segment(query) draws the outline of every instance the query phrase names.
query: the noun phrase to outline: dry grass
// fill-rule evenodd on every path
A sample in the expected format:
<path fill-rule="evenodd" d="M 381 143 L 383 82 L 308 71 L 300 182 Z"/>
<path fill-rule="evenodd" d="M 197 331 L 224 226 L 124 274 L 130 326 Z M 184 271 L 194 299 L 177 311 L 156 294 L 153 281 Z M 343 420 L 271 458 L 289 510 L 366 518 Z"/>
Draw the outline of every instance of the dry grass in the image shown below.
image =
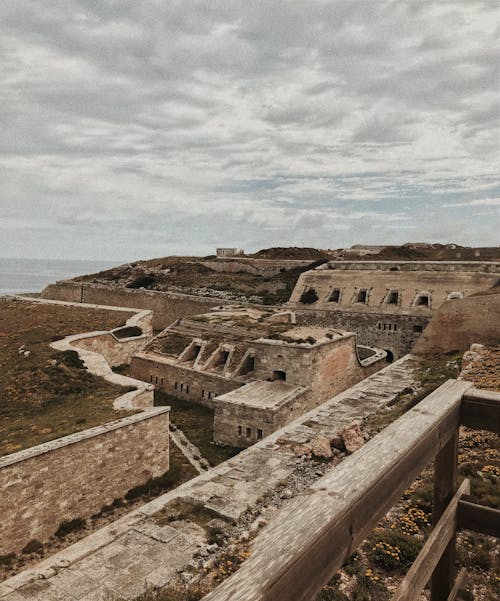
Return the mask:
<path fill-rule="evenodd" d="M 119 414 L 111 408 L 114 398 L 124 392 L 124 388 L 112 385 L 86 371 L 75 352 L 57 352 L 49 347 L 50 342 L 68 335 L 95 330 L 108 330 L 122 325 L 130 315 L 126 313 L 58 305 L 39 304 L 21 301 L 10 301 L 0 303 L 0 387 L 3 393 L 0 408 L 0 455 L 10 453 L 118 418 Z M 18 351 L 22 347 L 29 352 L 28 357 Z"/>

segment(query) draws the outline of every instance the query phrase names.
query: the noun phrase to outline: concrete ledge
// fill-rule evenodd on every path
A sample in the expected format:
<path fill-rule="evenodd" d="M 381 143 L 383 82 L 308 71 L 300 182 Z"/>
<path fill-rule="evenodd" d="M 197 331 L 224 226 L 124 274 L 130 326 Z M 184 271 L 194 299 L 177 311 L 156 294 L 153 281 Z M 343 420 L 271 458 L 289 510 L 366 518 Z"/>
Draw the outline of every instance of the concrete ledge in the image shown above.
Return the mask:
<path fill-rule="evenodd" d="M 149 419 L 170 411 L 170 407 L 160 407 L 151 409 L 113 421 L 62 437 L 5 456 L 0 459 L 0 469 L 55 450 L 64 447 L 81 442 L 83 440 L 88 439 Z"/>

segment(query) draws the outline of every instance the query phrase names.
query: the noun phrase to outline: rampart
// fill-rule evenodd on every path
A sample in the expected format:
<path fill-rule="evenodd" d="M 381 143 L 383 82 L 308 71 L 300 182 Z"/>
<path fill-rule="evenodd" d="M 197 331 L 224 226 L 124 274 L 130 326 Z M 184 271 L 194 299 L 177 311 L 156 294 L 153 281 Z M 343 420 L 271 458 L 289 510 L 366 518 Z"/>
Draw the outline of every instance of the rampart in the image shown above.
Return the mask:
<path fill-rule="evenodd" d="M 227 273 L 234 273 L 242 271 L 256 275 L 273 276 L 280 272 L 285 271 L 299 267 L 306 267 L 311 264 L 314 260 L 285 260 L 259 259 L 239 257 L 223 257 L 216 260 L 203 262 L 204 265 L 215 271 Z"/>
<path fill-rule="evenodd" d="M 372 271 L 376 270 L 389 271 L 421 271 L 444 272 L 471 272 L 494 273 L 498 274 L 500 271 L 500 263 L 495 261 L 398 261 L 394 260 L 376 261 L 372 260 L 366 261 L 361 260 L 351 261 L 331 261 L 327 264 L 330 269 L 345 270 L 365 270 Z"/>
<path fill-rule="evenodd" d="M 311 308 L 333 311 L 345 309 L 354 312 L 368 313 L 401 314 L 428 316 L 444 302 L 450 299 L 459 299 L 489 289 L 496 284 L 500 276 L 500 272 L 494 272 L 493 268 L 497 264 L 492 264 L 491 271 L 486 272 L 478 270 L 466 271 L 446 269 L 454 266 L 450 264 L 433 266 L 437 269 L 418 269 L 415 264 L 411 264 L 411 270 L 393 270 L 376 265 L 371 269 L 348 269 L 335 263 L 335 269 L 316 269 L 301 274 L 290 299 L 290 305 L 298 308 L 306 304 Z M 313 289 L 318 299 L 305 304 L 302 294 Z"/>
<path fill-rule="evenodd" d="M 62 522 L 79 518 L 87 518 L 115 500 L 124 496 L 128 490 L 166 472 L 169 467 L 169 408 L 162 407 L 153 409 L 64 437 L 0 458 L 0 516 L 0 555 L 19 552 L 32 540 L 45 541 L 56 532 Z"/>
<path fill-rule="evenodd" d="M 488 345 L 500 345 L 500 290 L 499 293 L 474 296 L 457 301 L 450 301 L 442 305 L 433 318 L 422 336 L 415 345 L 415 352 L 424 354 L 446 352 L 453 350 L 462 351 L 467 350 L 473 342 Z"/>
<path fill-rule="evenodd" d="M 152 310 L 154 315 L 153 326 L 156 330 L 162 329 L 180 318 L 207 312 L 210 308 L 227 304 L 232 302 L 222 299 L 176 293 L 129 289 L 121 287 L 114 287 L 98 284 L 70 282 L 61 281 L 46 287 L 42 293 L 42 298 L 74 302 Z"/>
<path fill-rule="evenodd" d="M 356 333 L 358 344 L 381 348 L 390 353 L 388 358 L 399 358 L 410 352 L 429 322 L 431 316 L 419 316 L 376 313 L 365 313 L 349 311 L 333 311 L 309 309 L 305 307 L 296 311 L 298 325 L 312 325 L 326 327 L 341 328 Z"/>

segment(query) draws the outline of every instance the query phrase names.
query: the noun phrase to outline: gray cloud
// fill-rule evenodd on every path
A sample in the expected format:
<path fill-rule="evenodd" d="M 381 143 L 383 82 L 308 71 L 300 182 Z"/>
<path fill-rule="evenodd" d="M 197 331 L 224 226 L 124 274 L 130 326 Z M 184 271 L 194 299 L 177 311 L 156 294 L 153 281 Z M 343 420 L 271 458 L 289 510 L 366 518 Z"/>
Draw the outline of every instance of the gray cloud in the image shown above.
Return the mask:
<path fill-rule="evenodd" d="M 215 243 L 243 244 L 250 249 L 277 244 L 341 246 L 358 242 L 403 242 L 411 238 L 499 244 L 498 218 L 476 210 L 491 207 L 499 192 L 499 91 L 498 6 L 494 1 L 367 0 L 247 2 L 239 1 L 190 2 L 55 0 L 45 2 L 4 0 L 0 6 L 0 163 L 2 219 L 0 255 L 122 259 L 173 252 L 211 252 Z"/>

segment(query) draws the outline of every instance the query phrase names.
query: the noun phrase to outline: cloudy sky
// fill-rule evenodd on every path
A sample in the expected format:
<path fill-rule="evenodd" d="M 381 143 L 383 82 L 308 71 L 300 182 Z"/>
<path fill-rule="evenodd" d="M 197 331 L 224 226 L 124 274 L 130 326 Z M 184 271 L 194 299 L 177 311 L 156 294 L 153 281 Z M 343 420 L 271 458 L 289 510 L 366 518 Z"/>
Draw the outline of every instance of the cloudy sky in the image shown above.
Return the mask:
<path fill-rule="evenodd" d="M 478 245 L 500 244 L 499 0 L 31 0 L 0 1 L 0 256 L 124 260 L 171 254 L 211 253 L 216 245 L 237 245 L 249 250 L 276 245 L 301 245 L 336 248 L 358 243 L 398 243 L 423 240 Z"/>

